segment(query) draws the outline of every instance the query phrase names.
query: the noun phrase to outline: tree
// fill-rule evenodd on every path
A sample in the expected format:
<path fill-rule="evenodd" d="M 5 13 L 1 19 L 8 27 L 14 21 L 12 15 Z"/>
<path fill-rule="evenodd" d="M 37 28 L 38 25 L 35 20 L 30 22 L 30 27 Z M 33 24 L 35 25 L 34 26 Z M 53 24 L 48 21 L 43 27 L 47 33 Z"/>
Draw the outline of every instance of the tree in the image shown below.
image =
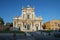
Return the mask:
<path fill-rule="evenodd" d="M 10 29 L 13 25 L 13 23 L 11 23 L 7 22 L 6 25 L 6 31 L 9 31 Z"/>
<path fill-rule="evenodd" d="M 3 31 L 4 29 L 4 23 L 3 18 L 0 17 L 0 31 Z"/>
<path fill-rule="evenodd" d="M 13 23 L 10 23 L 10 27 L 13 27 Z"/>
<path fill-rule="evenodd" d="M 3 17 L 2 19 L 0 16 L 0 25 L 4 25 Z"/>
<path fill-rule="evenodd" d="M 43 29 L 47 28 L 46 27 L 45 23 L 43 26 Z"/>
<path fill-rule="evenodd" d="M 6 24 L 6 28 L 7 27 L 9 28 L 13 26 L 13 23 L 11 23 L 7 22 Z"/>

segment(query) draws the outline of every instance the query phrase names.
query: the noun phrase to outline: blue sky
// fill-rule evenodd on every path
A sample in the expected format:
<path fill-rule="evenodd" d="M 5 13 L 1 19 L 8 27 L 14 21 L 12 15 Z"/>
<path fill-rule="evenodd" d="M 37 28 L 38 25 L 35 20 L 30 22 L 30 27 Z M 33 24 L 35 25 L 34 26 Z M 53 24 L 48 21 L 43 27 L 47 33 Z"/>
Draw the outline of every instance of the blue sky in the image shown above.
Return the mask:
<path fill-rule="evenodd" d="M 21 14 L 22 5 L 24 7 L 26 7 L 27 5 L 31 5 L 30 6 L 35 8 L 35 12 L 36 16 L 42 16 L 43 20 L 43 22 L 46 22 L 50 20 L 56 19 L 60 20 L 60 0 L 23 0 L 23 3 L 22 0 L 0 0 L 0 17 L 2 17 L 3 18 L 5 23 L 8 22 L 12 22 L 13 21 L 13 17 L 16 16 L 20 16 Z"/>

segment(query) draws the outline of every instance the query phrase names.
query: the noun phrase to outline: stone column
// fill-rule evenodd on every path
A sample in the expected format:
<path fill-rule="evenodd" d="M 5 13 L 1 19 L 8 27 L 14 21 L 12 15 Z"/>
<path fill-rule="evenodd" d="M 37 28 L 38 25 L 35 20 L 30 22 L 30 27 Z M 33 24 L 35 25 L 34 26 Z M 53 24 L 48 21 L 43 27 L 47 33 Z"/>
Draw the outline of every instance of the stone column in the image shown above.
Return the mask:
<path fill-rule="evenodd" d="M 14 22 L 13 20 L 13 27 L 15 27 Z"/>
<path fill-rule="evenodd" d="M 17 26 L 17 20 L 16 22 L 16 28 Z"/>

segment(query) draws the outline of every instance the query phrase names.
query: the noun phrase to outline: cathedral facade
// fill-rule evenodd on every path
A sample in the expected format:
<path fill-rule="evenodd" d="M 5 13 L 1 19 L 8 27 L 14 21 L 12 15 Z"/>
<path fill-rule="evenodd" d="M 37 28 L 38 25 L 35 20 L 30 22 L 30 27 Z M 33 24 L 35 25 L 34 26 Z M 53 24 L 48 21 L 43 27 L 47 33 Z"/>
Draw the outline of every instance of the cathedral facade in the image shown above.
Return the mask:
<path fill-rule="evenodd" d="M 17 17 L 14 17 L 13 20 L 13 27 L 20 28 L 21 31 L 27 32 L 31 32 L 41 30 L 43 30 L 42 25 L 42 17 L 40 16 L 41 17 L 36 17 L 35 14 L 35 9 L 31 7 L 28 5 L 26 6 L 28 7 L 22 8 L 22 15 Z"/>

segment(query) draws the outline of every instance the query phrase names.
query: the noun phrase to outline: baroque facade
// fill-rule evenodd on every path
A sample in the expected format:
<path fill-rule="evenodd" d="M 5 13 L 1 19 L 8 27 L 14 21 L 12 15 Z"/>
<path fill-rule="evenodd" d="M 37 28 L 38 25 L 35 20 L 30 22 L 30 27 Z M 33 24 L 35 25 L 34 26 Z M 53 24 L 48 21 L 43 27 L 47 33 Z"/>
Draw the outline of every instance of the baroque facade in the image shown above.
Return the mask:
<path fill-rule="evenodd" d="M 60 29 L 60 20 L 50 20 L 52 21 L 47 21 L 49 22 L 44 23 L 45 27 L 45 30 L 56 30 Z"/>
<path fill-rule="evenodd" d="M 35 14 L 35 9 L 31 7 L 28 5 L 26 6 L 28 7 L 22 8 L 22 15 L 17 17 L 14 17 L 13 20 L 13 27 L 19 28 L 17 27 L 19 27 L 21 31 L 28 32 L 36 31 L 41 30 L 43 30 L 42 25 L 42 17 L 40 16 L 41 17 L 36 17 Z"/>

